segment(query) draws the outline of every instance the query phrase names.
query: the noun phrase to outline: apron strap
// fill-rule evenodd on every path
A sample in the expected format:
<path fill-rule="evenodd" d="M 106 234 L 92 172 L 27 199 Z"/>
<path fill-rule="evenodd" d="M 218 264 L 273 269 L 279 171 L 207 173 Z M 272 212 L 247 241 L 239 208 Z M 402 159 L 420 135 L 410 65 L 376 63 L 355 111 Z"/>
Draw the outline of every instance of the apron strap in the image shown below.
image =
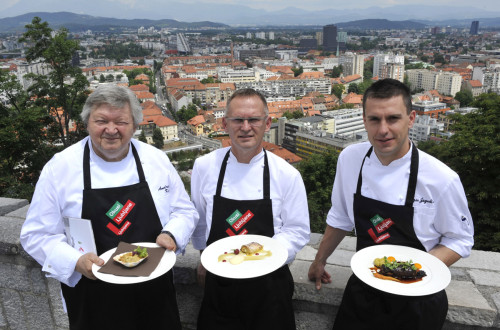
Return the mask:
<path fill-rule="evenodd" d="M 263 194 L 265 199 L 270 199 L 270 175 L 268 161 L 267 153 L 265 149 L 263 149 L 264 153 L 264 163 L 263 186 L 264 190 Z M 221 196 L 221 191 L 227 165 L 227 163 L 230 153 L 229 149 L 223 160 L 221 167 L 217 184 L 216 196 Z"/>
<path fill-rule="evenodd" d="M 84 148 L 83 167 L 84 186 L 84 190 L 91 190 L 91 186 L 90 163 L 90 151 L 89 142 L 88 140 Z M 144 173 L 138 153 L 133 143 L 131 143 L 132 151 L 136 164 L 136 166 L 140 182 L 145 182 L 145 177 Z"/>
<path fill-rule="evenodd" d="M 407 193 L 405 205 L 409 207 L 413 206 L 418 174 L 419 159 L 418 150 L 412 141 L 412 150 L 410 170 L 410 174 Z"/>
<path fill-rule="evenodd" d="M 404 205 L 410 207 L 413 205 L 415 193 L 418 174 L 419 158 L 418 154 L 418 150 L 412 141 L 412 151 L 410 169 L 410 175 L 408 184 L 406 200 Z M 359 173 L 356 191 L 356 194 L 361 194 L 362 178 L 362 169 L 364 165 L 365 159 L 370 156 L 373 149 L 372 145 L 363 159 Z"/>

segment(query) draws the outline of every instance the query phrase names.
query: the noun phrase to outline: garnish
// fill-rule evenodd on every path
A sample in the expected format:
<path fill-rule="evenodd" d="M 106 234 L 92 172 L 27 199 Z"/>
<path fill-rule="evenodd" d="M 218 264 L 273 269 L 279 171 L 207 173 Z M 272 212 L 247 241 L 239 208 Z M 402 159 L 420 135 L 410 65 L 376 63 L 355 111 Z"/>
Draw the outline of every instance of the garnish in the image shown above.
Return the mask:
<path fill-rule="evenodd" d="M 146 247 L 141 248 L 139 245 L 132 253 L 132 255 L 136 255 L 136 254 L 141 258 L 145 258 L 149 255 L 148 254 Z"/>

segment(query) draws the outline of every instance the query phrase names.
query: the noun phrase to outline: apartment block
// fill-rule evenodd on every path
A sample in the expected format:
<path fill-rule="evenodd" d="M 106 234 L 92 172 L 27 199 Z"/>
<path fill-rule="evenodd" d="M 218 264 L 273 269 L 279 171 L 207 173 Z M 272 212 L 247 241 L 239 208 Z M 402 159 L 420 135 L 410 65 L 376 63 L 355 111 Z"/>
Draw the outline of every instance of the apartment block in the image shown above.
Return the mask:
<path fill-rule="evenodd" d="M 411 85 L 412 90 L 417 90 L 422 89 L 426 91 L 436 89 L 440 93 L 446 95 L 451 95 L 453 98 L 457 92 L 460 91 L 462 80 L 461 75 L 453 72 L 432 71 L 424 69 L 418 69 L 414 70 L 407 70 L 406 73 L 408 77 L 408 80 Z"/>
<path fill-rule="evenodd" d="M 365 59 L 364 55 L 359 55 L 354 53 L 348 52 L 346 53 L 340 57 L 340 63 L 343 67 L 343 72 L 345 76 L 350 75 L 359 75 L 363 78 L 364 64 L 364 59 Z"/>
<path fill-rule="evenodd" d="M 253 88 L 263 93 L 268 97 L 272 97 L 287 98 L 299 96 L 304 96 L 309 93 L 314 92 L 319 92 L 322 94 L 331 94 L 331 84 L 330 79 L 326 78 L 306 79 L 297 79 L 293 78 L 285 79 L 280 78 L 272 79 L 265 81 L 236 83 L 236 89 L 245 88 Z"/>
<path fill-rule="evenodd" d="M 403 82 L 404 76 L 404 56 L 397 54 L 390 53 L 386 54 L 376 54 L 373 59 L 374 59 L 373 70 L 373 77 L 377 76 L 381 79 L 388 78 L 392 78 Z"/>

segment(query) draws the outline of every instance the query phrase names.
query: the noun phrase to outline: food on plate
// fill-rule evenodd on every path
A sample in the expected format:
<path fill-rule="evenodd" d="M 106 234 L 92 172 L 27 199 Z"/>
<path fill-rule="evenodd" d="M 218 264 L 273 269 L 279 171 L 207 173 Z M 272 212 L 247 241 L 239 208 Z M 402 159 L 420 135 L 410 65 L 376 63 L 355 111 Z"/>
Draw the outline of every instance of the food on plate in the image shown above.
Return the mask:
<path fill-rule="evenodd" d="M 376 258 L 373 263 L 374 267 L 370 268 L 374 276 L 381 279 L 386 280 L 390 280 L 402 283 L 413 283 L 419 281 L 421 281 L 423 277 L 427 276 L 426 272 L 420 269 L 423 267 L 417 263 L 413 263 L 413 260 L 405 261 L 397 261 L 394 257 L 390 256 L 388 257 L 384 256 L 383 258 Z"/>
<path fill-rule="evenodd" d="M 241 246 L 241 252 L 246 253 L 244 254 L 249 255 L 257 253 L 263 249 L 263 246 L 260 244 L 256 242 L 251 242 L 251 243 L 244 245 Z"/>
<path fill-rule="evenodd" d="M 127 267 L 134 267 L 138 265 L 138 264 L 148 257 L 148 253 L 146 248 L 138 246 L 134 251 L 122 253 L 113 257 L 114 260 L 118 262 Z"/>
<path fill-rule="evenodd" d="M 259 260 L 263 259 L 272 255 L 271 251 L 264 250 L 262 245 L 256 242 L 250 242 L 252 243 L 245 244 L 240 247 L 240 249 L 229 250 L 233 252 L 226 252 L 218 257 L 218 262 L 228 262 L 234 265 L 240 264 L 244 261 L 253 260 Z"/>

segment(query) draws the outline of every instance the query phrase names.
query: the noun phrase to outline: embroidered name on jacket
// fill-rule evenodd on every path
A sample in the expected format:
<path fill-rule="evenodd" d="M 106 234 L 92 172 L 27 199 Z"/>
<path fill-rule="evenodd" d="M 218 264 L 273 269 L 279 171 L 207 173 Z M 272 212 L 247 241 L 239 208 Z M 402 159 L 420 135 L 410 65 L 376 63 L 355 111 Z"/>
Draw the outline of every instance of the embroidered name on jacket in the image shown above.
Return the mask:
<path fill-rule="evenodd" d="M 134 207 L 135 203 L 129 200 L 123 205 L 118 201 L 110 208 L 106 214 L 112 221 L 119 225 L 123 222 Z M 116 226 L 111 222 L 107 223 L 107 228 L 111 230 L 115 235 L 121 236 L 131 225 L 131 224 L 127 219 L 120 228 Z"/>
<path fill-rule="evenodd" d="M 378 215 L 376 215 L 370 219 L 371 222 L 374 227 L 379 235 L 377 235 L 373 229 L 373 228 L 368 229 L 368 233 L 375 243 L 380 243 L 390 237 L 390 234 L 386 232 L 385 233 L 383 232 L 387 230 L 395 223 L 389 218 L 385 219 Z"/>

